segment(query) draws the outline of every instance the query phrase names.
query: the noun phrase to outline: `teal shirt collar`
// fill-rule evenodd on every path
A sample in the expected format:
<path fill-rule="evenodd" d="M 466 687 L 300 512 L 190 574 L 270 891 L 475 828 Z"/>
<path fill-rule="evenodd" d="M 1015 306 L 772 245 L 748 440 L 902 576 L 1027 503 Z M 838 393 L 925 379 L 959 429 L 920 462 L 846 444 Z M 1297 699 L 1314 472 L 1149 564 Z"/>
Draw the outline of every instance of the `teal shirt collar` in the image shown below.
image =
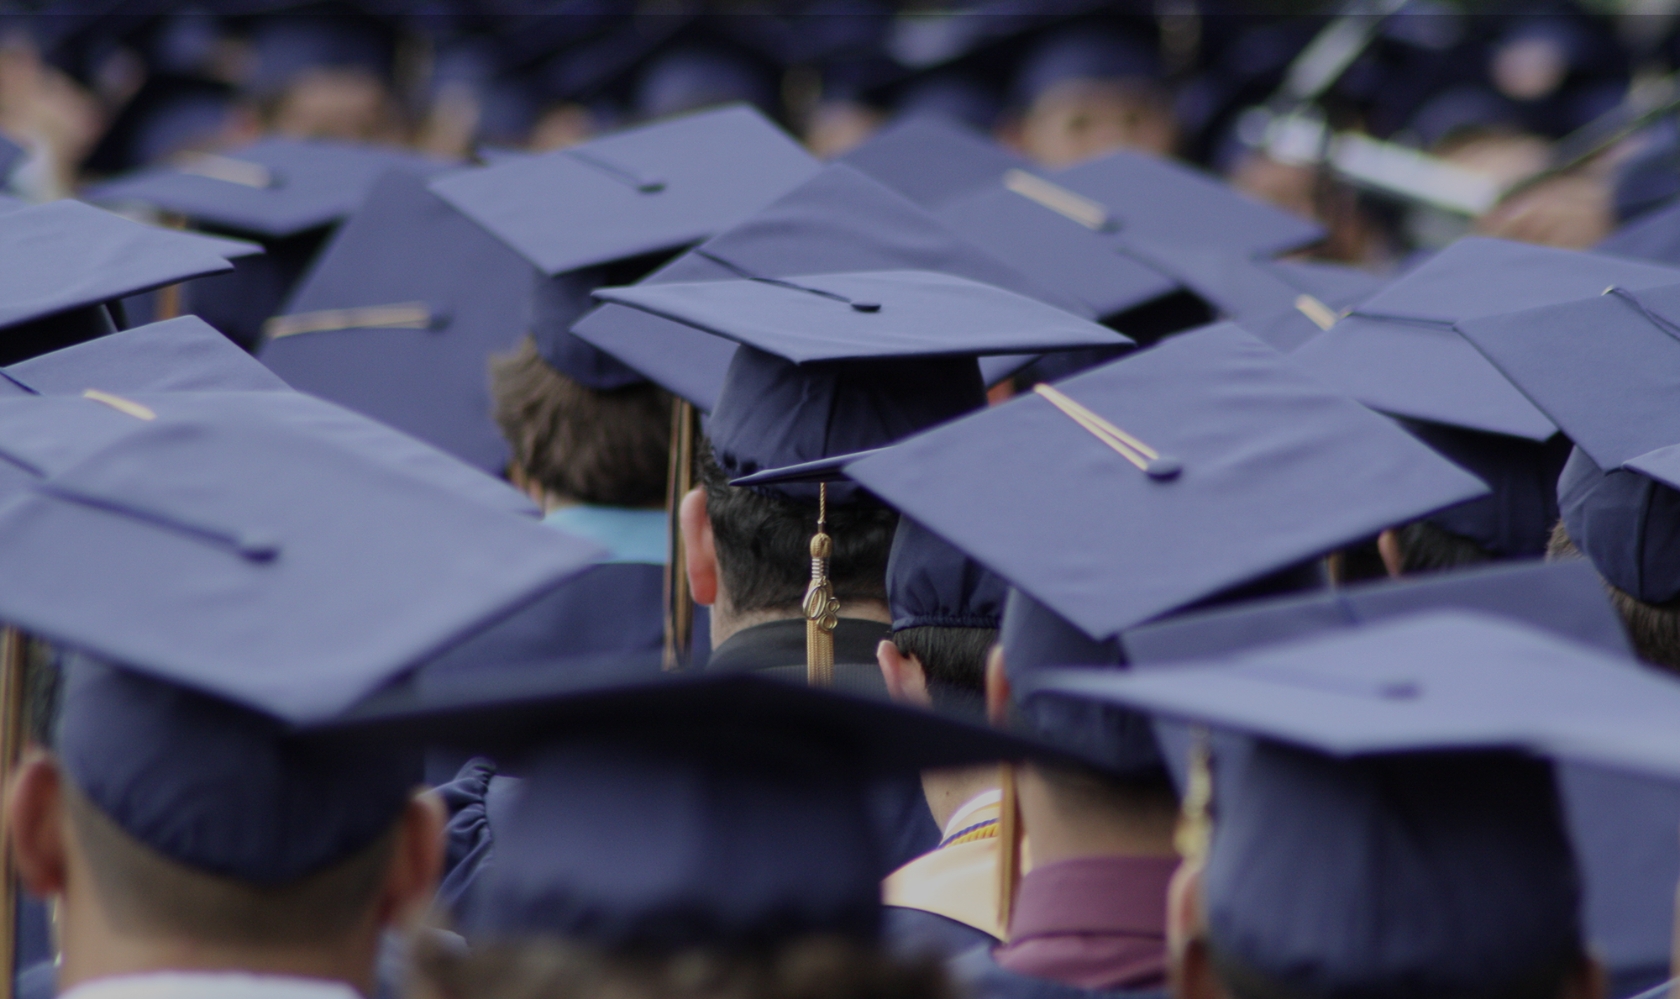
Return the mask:
<path fill-rule="evenodd" d="M 546 515 L 542 523 L 594 541 L 608 550 L 609 556 L 601 561 L 608 563 L 632 563 L 662 565 L 666 563 L 668 546 L 667 519 L 664 511 L 589 505 L 572 505 L 557 509 Z"/>

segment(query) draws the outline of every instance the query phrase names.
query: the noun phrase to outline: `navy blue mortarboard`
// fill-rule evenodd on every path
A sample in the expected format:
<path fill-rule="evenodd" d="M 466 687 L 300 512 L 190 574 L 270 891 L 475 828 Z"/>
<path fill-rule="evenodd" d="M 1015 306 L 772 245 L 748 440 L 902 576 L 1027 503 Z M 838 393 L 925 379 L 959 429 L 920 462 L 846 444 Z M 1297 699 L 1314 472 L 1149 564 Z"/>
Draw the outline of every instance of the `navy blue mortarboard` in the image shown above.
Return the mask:
<path fill-rule="evenodd" d="M 1328 331 L 1302 345 L 1291 355 L 1310 371 L 1375 409 L 1395 415 L 1466 429 L 1544 441 L 1558 428 L 1451 327 L 1456 322 L 1595 295 L 1611 284 L 1638 289 L 1680 282 L 1680 271 L 1593 254 L 1475 237 L 1462 239 L 1369 298 Z"/>
<path fill-rule="evenodd" d="M 1057 85 L 1079 80 L 1157 79 L 1161 71 L 1159 59 L 1151 44 L 1145 39 L 1091 25 L 1075 25 L 1051 33 L 1034 44 L 1018 67 L 1012 89 L 1013 102 L 1020 108 L 1027 108 L 1039 97 Z"/>
<path fill-rule="evenodd" d="M 1071 672 L 1045 680 L 1042 688 L 1244 731 L 1265 738 L 1230 789 L 1221 787 L 1206 887 L 1212 942 L 1230 962 L 1222 971 L 1308 994 L 1431 995 L 1494 991 L 1531 975 L 1566 973 L 1558 963 L 1579 952 L 1579 889 L 1551 775 L 1525 752 L 1674 778 L 1680 758 L 1668 719 L 1680 703 L 1674 680 L 1611 655 L 1505 620 L 1458 612 L 1405 617 L 1187 667 L 1099 677 Z"/>
<path fill-rule="evenodd" d="M 1611 583 L 1645 602 L 1663 603 L 1680 593 L 1680 570 L 1670 540 L 1680 528 L 1680 429 L 1667 406 L 1671 373 L 1680 370 L 1680 345 L 1672 316 L 1680 315 L 1680 286 L 1632 289 L 1623 285 L 1597 297 L 1460 323 L 1461 332 L 1575 442 L 1576 448 L 1558 483 L 1558 500 L 1569 535 Z"/>
<path fill-rule="evenodd" d="M 1323 238 L 1319 227 L 1254 200 L 1187 167 L 1142 154 L 1119 152 L 1068 169 L 1043 175 L 1025 170 L 1008 171 L 994 186 L 942 207 L 940 217 L 972 240 L 1039 281 L 1087 303 L 1099 316 L 1111 317 L 1170 292 L 1186 281 L 1171 271 L 1173 255 L 1205 255 L 1246 260 L 1297 249 Z"/>
<path fill-rule="evenodd" d="M 894 631 L 922 627 L 997 629 L 1000 625 L 1007 584 L 932 532 L 908 518 L 899 519 L 887 563 L 888 602 Z"/>
<path fill-rule="evenodd" d="M 818 168 L 816 162 L 764 116 L 742 106 L 690 115 L 609 135 L 575 147 L 451 175 L 433 182 L 433 190 L 550 275 L 676 249 L 702 241 L 743 218 L 810 177 Z"/>
<path fill-rule="evenodd" d="M 1472 542 L 1493 557 L 1522 558 L 1543 556 L 1558 518 L 1557 481 L 1571 450 L 1570 441 L 1560 433 L 1542 441 L 1450 427 L 1441 424 L 1401 420 L 1402 424 L 1436 451 L 1486 482 L 1491 494 L 1432 514 L 1425 521 Z"/>
<path fill-rule="evenodd" d="M 270 96 L 284 89 L 301 74 L 312 69 L 361 69 L 383 80 L 389 75 L 397 43 L 392 28 L 375 19 L 346 12 L 313 15 L 301 13 L 272 13 L 258 20 L 250 35 L 255 63 L 248 86 L 260 95 Z"/>
<path fill-rule="evenodd" d="M 920 271 L 879 271 L 748 280 L 642 285 L 597 291 L 597 297 L 635 307 L 741 343 L 731 362 L 707 429 L 717 464 L 730 477 L 880 446 L 984 405 L 984 387 L 975 357 L 985 354 L 1013 354 L 1113 343 L 1113 332 L 1022 295 L 954 276 Z M 808 487 L 768 487 L 794 496 L 809 495 Z M 857 494 L 849 487 L 833 495 L 840 502 Z"/>
<path fill-rule="evenodd" d="M 187 218 L 208 227 L 270 239 L 289 237 L 336 223 L 357 210 L 375 181 L 390 169 L 404 169 L 421 176 L 447 168 L 447 164 L 397 150 L 335 142 L 267 139 L 223 154 L 190 156 L 172 165 L 151 168 L 92 187 L 83 194 L 87 200 L 103 204 L 142 204 Z"/>
<path fill-rule="evenodd" d="M 278 376 L 196 316 L 186 316 L 133 328 L 43 354 L 5 368 L 4 375 L 28 389 L 44 394 L 78 393 L 91 388 L 118 393 L 226 390 L 241 391 L 282 390 L 289 387 Z"/>
<path fill-rule="evenodd" d="M 141 843 L 188 867 L 258 884 L 287 883 L 327 867 L 373 841 L 394 819 L 418 767 L 386 749 L 320 750 L 293 741 L 289 726 L 333 715 L 443 648 L 478 630 L 586 567 L 597 552 L 564 535 L 430 484 L 398 467 L 281 420 L 220 408 L 212 416 L 160 417 L 133 401 L 106 397 L 137 428 L 47 473 L 0 512 L 0 546 L 10 570 L 0 585 L 0 618 L 87 657 L 70 667 L 56 748 L 75 784 L 106 816 Z M 52 408 L 97 403 L 62 396 L 5 402 Z M 268 404 L 307 398 L 287 391 L 236 394 Z M 1 422 L 8 437 L 26 431 L 11 417 Z"/>
<path fill-rule="evenodd" d="M 1305 561 L 1338 546 L 1484 493 L 1486 487 L 1378 416 L 1321 386 L 1272 349 L 1227 323 L 1178 336 L 1153 348 L 980 413 L 846 466 L 847 476 L 947 539 L 1097 639 Z"/>
<path fill-rule="evenodd" d="M 638 73 L 632 103 L 635 112 L 644 119 L 654 119 L 731 102 L 747 103 L 767 114 L 774 113 L 779 103 L 778 72 L 764 60 L 751 58 L 744 52 L 713 45 L 679 46 L 654 58 Z"/>
<path fill-rule="evenodd" d="M 1075 311 L 1081 307 L 1051 293 L 954 233 L 930 214 L 873 179 L 845 165 L 832 165 L 760 212 L 650 275 L 642 284 L 786 277 L 790 275 L 904 269 L 940 272 L 991 285 Z M 576 325 L 577 337 L 598 346 L 706 412 L 714 408 L 735 349 L 731 343 L 655 316 L 609 303 Z M 1118 349 L 1127 345 L 1125 339 L 1110 335 L 1108 343 Z"/>
<path fill-rule="evenodd" d="M 471 941 L 560 936 L 611 948 L 666 952 L 694 946 L 733 948 L 771 945 L 812 932 L 872 940 L 879 920 L 879 850 L 866 815 L 865 778 L 1024 756 L 1035 748 L 996 730 L 895 704 L 742 673 L 660 676 L 655 662 L 636 672 L 620 661 L 596 670 L 504 672 L 468 684 L 397 687 L 331 727 L 385 740 L 402 737 L 495 750 L 528 777 L 497 836 L 495 859 L 465 900 L 462 927 Z"/>
<path fill-rule="evenodd" d="M 268 321 L 262 361 L 294 387 L 340 403 L 414 435 L 485 471 L 499 473 L 506 463 L 508 450 L 491 418 L 487 365 L 491 355 L 511 348 L 526 331 L 534 270 L 518 255 L 426 189 L 424 180 L 404 171 L 390 171 L 375 184 L 362 208 L 338 231 L 287 303 L 285 313 Z"/>
<path fill-rule="evenodd" d="M 1028 168 L 1028 161 L 997 144 L 984 135 L 937 114 L 909 115 L 887 126 L 856 147 L 837 159 L 881 182 L 919 204 L 933 209 L 968 192 L 997 184 L 1008 170 Z"/>
<path fill-rule="evenodd" d="M 7 211 L 0 239 L 0 348 L 0 364 L 7 364 L 114 331 L 116 326 L 106 304 L 123 297 L 184 280 L 232 269 L 223 255 L 199 239 L 140 224 L 71 200 Z"/>
<path fill-rule="evenodd" d="M 1207 258 L 1215 273 L 1203 278 L 1193 262 L 1175 254 L 1175 273 L 1202 297 L 1230 315 L 1242 327 L 1285 354 L 1323 332 L 1384 285 L 1387 280 L 1355 268 L 1325 263 L 1281 260 L 1263 261 L 1235 261 Z"/>
<path fill-rule="evenodd" d="M 636 372 L 570 334 L 570 326 L 590 308 L 589 291 L 598 285 L 634 279 L 658 258 L 715 235 L 810 177 L 819 167 L 785 133 L 749 107 L 728 107 L 632 129 L 542 156 L 517 159 L 439 179 L 432 187 L 438 195 L 524 257 L 539 273 L 529 323 L 540 354 L 555 368 L 591 388 L 607 390 L 639 382 Z M 639 263 L 636 274 L 615 273 L 610 265 L 625 267 Z"/>

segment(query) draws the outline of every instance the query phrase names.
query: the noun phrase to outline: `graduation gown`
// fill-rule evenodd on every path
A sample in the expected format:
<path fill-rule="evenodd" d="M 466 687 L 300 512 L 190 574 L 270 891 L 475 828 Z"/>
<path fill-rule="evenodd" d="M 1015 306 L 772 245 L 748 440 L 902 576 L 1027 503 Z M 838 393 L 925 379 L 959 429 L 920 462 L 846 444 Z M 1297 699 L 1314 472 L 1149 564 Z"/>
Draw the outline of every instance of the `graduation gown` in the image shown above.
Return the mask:
<path fill-rule="evenodd" d="M 1004 937 L 997 910 L 998 802 L 977 807 L 938 847 L 895 870 L 883 881 L 884 936 L 890 948 L 899 954 L 933 953 L 948 959 L 981 945 L 994 945 Z"/>
<path fill-rule="evenodd" d="M 985 945 L 962 954 L 952 960 L 948 966 L 959 987 L 971 999 L 1167 999 L 1168 993 L 1163 989 L 1118 990 L 1093 990 L 1011 972 L 999 966 L 993 958 L 991 945 Z"/>

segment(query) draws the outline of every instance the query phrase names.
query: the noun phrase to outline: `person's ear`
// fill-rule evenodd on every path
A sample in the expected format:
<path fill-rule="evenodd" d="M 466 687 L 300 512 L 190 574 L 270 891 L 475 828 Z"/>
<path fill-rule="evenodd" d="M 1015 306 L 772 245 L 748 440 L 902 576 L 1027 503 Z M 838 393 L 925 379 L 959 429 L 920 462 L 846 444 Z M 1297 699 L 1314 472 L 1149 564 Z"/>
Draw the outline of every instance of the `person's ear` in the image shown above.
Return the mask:
<path fill-rule="evenodd" d="M 1378 534 L 1377 545 L 1380 557 L 1390 577 L 1398 578 L 1403 575 L 1403 558 L 1397 533 L 1392 529 L 1387 529 Z"/>
<path fill-rule="evenodd" d="M 67 882 L 67 866 L 62 776 L 54 759 L 42 748 L 30 748 L 13 773 L 5 800 L 5 820 L 20 883 L 32 895 L 43 899 L 62 893 Z"/>
<path fill-rule="evenodd" d="M 917 656 L 903 654 L 890 638 L 881 640 L 877 648 L 877 661 L 889 695 L 893 700 L 931 708 L 932 702 L 924 667 Z"/>
<path fill-rule="evenodd" d="M 442 871 L 445 849 L 444 836 L 446 809 L 440 796 L 433 790 L 411 796 L 398 821 L 397 836 L 377 914 L 381 926 L 411 926 L 431 905 Z"/>
<path fill-rule="evenodd" d="M 985 679 L 985 695 L 987 718 L 994 726 L 1003 727 L 1007 724 L 1010 695 L 1010 684 L 1006 674 L 1002 644 L 997 644 L 992 647 L 987 660 Z"/>
<path fill-rule="evenodd" d="M 1567 978 L 1560 993 L 1560 999 L 1608 999 L 1609 993 L 1608 973 L 1604 965 L 1597 957 L 1589 955 L 1582 960 Z"/>
<path fill-rule="evenodd" d="M 684 558 L 691 596 L 697 605 L 714 606 L 719 593 L 719 573 L 713 534 L 707 506 L 707 496 L 704 487 L 695 487 L 684 496 L 679 507 L 679 522 L 684 549 Z"/>
<path fill-rule="evenodd" d="M 1213 967 L 1205 936 L 1205 926 L 1201 911 L 1201 863 L 1185 860 L 1178 867 L 1169 883 L 1167 914 L 1168 974 L 1170 992 L 1174 999 L 1227 999 L 1226 993 Z"/>

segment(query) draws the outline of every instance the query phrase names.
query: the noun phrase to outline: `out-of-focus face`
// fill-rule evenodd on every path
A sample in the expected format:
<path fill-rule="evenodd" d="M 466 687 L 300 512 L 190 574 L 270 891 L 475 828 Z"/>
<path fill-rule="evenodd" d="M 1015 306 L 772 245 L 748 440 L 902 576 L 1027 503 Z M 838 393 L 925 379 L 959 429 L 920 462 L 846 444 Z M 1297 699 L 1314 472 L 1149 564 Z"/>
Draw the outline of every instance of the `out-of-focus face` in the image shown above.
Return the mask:
<path fill-rule="evenodd" d="M 290 83 L 276 105 L 272 122 L 273 132 L 291 138 L 317 138 L 359 142 L 400 142 L 403 137 L 390 95 L 382 81 L 370 72 L 357 69 L 314 68 L 302 73 Z"/>
<path fill-rule="evenodd" d="M 1168 100 L 1158 87 L 1147 81 L 1068 80 L 1048 89 L 1033 102 L 1021 124 L 1020 140 L 1023 151 L 1036 161 L 1055 168 L 1123 148 L 1166 155 L 1176 148 L 1177 130 Z"/>

